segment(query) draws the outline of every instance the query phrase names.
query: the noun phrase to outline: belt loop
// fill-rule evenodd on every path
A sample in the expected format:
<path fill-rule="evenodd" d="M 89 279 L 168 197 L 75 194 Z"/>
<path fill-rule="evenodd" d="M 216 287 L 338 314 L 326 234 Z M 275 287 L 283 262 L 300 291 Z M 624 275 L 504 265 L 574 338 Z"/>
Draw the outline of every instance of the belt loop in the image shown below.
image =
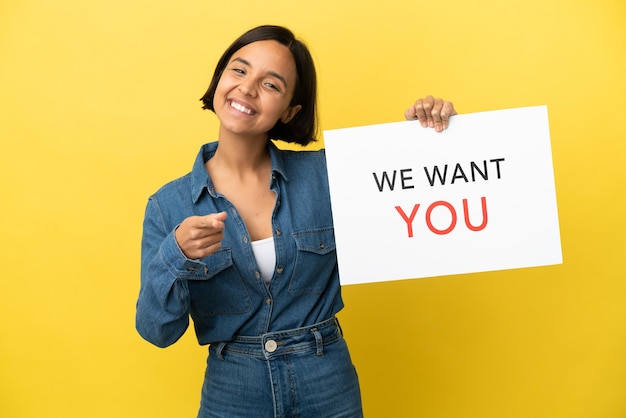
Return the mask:
<path fill-rule="evenodd" d="M 335 318 L 335 322 L 339 332 L 342 337 L 343 335 L 343 331 L 339 322 L 338 318 Z"/>
<path fill-rule="evenodd" d="M 227 343 L 225 342 L 220 342 L 216 347 L 215 352 L 218 360 L 224 360 L 224 358 L 222 352 Z"/>
<path fill-rule="evenodd" d="M 321 334 L 318 330 L 317 328 L 312 328 L 311 331 L 314 335 L 316 340 L 316 355 L 318 356 L 322 356 L 323 354 L 323 340 Z"/>

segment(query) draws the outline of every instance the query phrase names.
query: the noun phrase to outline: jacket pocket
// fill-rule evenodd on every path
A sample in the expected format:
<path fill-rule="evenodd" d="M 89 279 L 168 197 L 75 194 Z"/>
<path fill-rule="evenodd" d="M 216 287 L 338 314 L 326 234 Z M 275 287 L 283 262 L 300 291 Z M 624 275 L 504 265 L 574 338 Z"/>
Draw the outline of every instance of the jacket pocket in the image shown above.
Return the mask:
<path fill-rule="evenodd" d="M 207 317 L 223 314 L 240 314 L 249 311 L 252 305 L 252 301 L 244 282 L 234 266 L 232 258 L 232 251 L 228 248 L 222 248 L 214 254 L 204 259 L 205 267 L 199 267 L 195 273 L 188 279 L 188 283 L 191 301 L 191 313 Z"/>
<path fill-rule="evenodd" d="M 296 244 L 296 256 L 293 274 L 290 280 L 289 287 L 289 293 L 294 296 L 305 294 L 321 294 L 327 287 L 329 282 L 336 273 L 336 258 L 334 229 L 331 227 L 296 232 L 293 234 Z"/>

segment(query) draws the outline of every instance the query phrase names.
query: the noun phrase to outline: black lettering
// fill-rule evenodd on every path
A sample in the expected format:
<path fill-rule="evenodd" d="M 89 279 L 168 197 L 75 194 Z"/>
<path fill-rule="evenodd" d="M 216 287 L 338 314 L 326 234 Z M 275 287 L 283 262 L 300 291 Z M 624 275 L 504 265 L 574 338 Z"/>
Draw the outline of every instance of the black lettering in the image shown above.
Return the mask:
<path fill-rule="evenodd" d="M 466 176 L 462 168 L 460 163 L 457 163 L 455 167 L 454 173 L 450 184 L 454 184 L 456 179 L 461 179 L 465 180 L 466 184 L 469 181 Z"/>
<path fill-rule="evenodd" d="M 505 159 L 503 158 L 500 158 L 496 159 L 491 159 L 490 162 L 494 162 L 496 163 L 497 173 L 497 178 L 499 179 L 501 178 L 500 167 L 500 162 L 505 161 Z"/>
<path fill-rule="evenodd" d="M 395 186 L 396 172 L 394 169 L 392 179 L 390 181 L 389 176 L 386 171 L 383 171 L 381 181 L 379 181 L 379 179 L 376 173 L 372 173 L 375 179 L 378 188 L 380 192 L 383 192 L 385 182 L 386 182 L 390 190 L 393 191 Z"/>
<path fill-rule="evenodd" d="M 448 165 L 446 164 L 443 171 L 443 176 L 441 173 L 438 166 L 434 166 L 433 169 L 433 173 L 432 178 L 429 172 L 427 167 L 424 167 L 424 170 L 428 179 L 430 186 L 434 186 L 435 180 L 435 176 L 437 176 L 442 185 L 444 185 L 446 180 L 447 172 Z"/>
<path fill-rule="evenodd" d="M 413 169 L 402 169 L 401 171 L 400 169 L 401 177 L 402 189 L 413 189 L 415 185 L 406 185 L 406 181 L 411 180 L 413 178 L 409 176 L 405 176 L 405 173 L 411 173 Z"/>
<path fill-rule="evenodd" d="M 483 171 L 480 170 L 475 162 L 471 161 L 471 171 L 472 181 L 475 182 L 476 180 L 476 176 L 475 174 L 477 171 L 484 180 L 488 180 L 487 161 L 483 159 Z"/>

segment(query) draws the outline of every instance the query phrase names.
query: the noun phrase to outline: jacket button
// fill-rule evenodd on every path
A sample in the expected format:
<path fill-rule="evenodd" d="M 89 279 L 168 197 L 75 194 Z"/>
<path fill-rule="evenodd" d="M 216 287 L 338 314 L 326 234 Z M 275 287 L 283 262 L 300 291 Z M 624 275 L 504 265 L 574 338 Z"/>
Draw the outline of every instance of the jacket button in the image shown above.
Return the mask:
<path fill-rule="evenodd" d="M 269 340 L 265 342 L 265 350 L 271 353 L 275 351 L 277 349 L 277 345 L 276 341 L 272 340 Z"/>
<path fill-rule="evenodd" d="M 282 267 L 278 267 L 276 270 L 277 273 L 282 274 L 284 270 Z"/>

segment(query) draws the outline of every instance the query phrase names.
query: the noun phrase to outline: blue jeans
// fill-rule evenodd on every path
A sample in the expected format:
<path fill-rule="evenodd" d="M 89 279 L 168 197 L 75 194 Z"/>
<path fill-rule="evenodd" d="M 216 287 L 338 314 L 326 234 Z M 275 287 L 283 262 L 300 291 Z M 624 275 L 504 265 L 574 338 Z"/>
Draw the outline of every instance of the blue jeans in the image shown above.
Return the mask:
<path fill-rule="evenodd" d="M 238 336 L 233 341 L 211 345 L 202 393 L 201 405 L 198 418 L 280 418 L 284 417 L 295 418 L 357 418 L 363 416 L 358 378 L 341 331 L 335 317 L 313 326 L 252 337 Z"/>

